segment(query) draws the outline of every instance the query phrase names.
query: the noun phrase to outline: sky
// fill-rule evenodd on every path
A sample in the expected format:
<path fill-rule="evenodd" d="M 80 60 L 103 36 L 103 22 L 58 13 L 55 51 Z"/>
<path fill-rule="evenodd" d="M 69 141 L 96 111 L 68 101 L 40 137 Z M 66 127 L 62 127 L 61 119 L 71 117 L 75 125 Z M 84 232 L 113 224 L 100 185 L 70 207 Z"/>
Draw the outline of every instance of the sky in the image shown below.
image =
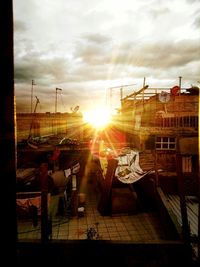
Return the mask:
<path fill-rule="evenodd" d="M 142 88 L 144 81 L 151 88 L 160 87 L 169 88 L 179 84 L 179 77 L 182 77 L 181 82 L 182 87 L 189 88 L 193 85 L 200 86 L 200 0 L 100 0 L 13 0 L 14 20 L 14 77 L 17 112 L 30 112 L 36 105 L 36 96 L 40 101 L 36 112 L 70 112 L 78 107 L 78 112 L 84 112 L 97 106 L 108 105 L 113 108 L 120 108 L 120 88 L 123 88 L 123 97 Z"/>

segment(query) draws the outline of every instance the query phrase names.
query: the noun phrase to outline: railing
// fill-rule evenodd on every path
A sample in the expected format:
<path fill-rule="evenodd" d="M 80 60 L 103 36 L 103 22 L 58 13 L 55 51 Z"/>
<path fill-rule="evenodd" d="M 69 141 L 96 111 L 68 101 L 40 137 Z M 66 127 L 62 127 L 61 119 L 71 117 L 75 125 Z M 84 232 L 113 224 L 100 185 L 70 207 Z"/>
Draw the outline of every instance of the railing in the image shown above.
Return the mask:
<path fill-rule="evenodd" d="M 162 117 L 160 116 L 155 118 L 151 120 L 145 120 L 141 119 L 141 122 L 139 126 L 137 127 L 156 127 L 169 128 L 171 127 L 183 130 L 183 128 L 193 128 L 194 130 L 198 130 L 198 126 L 199 124 L 198 120 L 198 116 L 193 115 L 190 115 L 186 116 L 172 116 L 166 117 L 168 116 Z M 133 120 L 134 122 L 134 119 Z M 130 122 L 131 124 L 131 121 Z"/>
<path fill-rule="evenodd" d="M 155 121 L 155 126 L 162 127 L 179 127 L 186 128 L 184 127 L 198 128 L 198 116 L 184 116 L 182 117 L 170 117 L 160 118 Z"/>

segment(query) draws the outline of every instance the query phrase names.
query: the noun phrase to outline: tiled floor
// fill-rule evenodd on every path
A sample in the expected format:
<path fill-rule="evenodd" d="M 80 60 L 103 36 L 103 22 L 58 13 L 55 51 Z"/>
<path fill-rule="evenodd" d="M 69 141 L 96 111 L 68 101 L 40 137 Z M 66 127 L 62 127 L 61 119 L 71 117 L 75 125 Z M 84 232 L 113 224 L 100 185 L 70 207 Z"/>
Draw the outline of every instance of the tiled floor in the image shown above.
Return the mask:
<path fill-rule="evenodd" d="M 160 220 L 157 213 L 152 211 L 150 212 L 144 212 L 140 211 L 133 215 L 126 215 L 126 214 L 111 216 L 102 216 L 97 209 L 97 203 L 96 196 L 93 189 L 89 191 L 91 192 L 87 194 L 84 216 L 53 216 L 52 221 L 52 233 L 51 238 L 54 239 L 79 240 L 88 239 L 115 240 L 127 241 L 142 242 L 151 242 L 158 241 L 164 238 L 164 234 L 161 225 Z M 40 221 L 36 227 L 34 227 L 31 220 L 25 221 L 20 220 L 18 223 L 18 238 L 21 239 L 26 238 L 41 239 Z M 91 238 L 86 234 L 92 234 Z"/>

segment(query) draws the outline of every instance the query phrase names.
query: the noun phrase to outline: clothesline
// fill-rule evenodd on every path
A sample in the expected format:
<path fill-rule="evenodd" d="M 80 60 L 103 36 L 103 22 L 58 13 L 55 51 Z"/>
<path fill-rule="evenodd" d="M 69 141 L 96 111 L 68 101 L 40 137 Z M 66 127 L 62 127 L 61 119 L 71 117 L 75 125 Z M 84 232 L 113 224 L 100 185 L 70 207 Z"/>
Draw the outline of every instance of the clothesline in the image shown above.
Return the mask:
<path fill-rule="evenodd" d="M 139 164 L 139 152 L 131 149 L 129 148 L 125 148 L 120 151 L 122 152 L 117 155 L 117 156 L 111 153 L 113 152 L 111 150 L 110 153 L 112 157 L 118 160 L 118 164 L 115 173 L 116 178 L 123 183 L 131 184 L 139 180 L 145 176 L 146 175 L 152 172 L 152 170 L 144 171 L 141 168 Z M 107 164 L 108 158 L 106 154 L 107 153 L 101 153 L 100 151 L 100 158 L 99 156 L 102 171 L 103 173 L 104 178 L 107 170 Z"/>

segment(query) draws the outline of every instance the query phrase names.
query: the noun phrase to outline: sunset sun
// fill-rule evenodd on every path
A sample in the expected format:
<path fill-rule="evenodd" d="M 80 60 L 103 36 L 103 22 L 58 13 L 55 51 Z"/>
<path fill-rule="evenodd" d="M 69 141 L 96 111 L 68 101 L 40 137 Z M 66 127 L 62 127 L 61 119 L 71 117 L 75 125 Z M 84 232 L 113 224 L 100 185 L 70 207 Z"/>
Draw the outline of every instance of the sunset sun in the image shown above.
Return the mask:
<path fill-rule="evenodd" d="M 105 128 L 108 123 L 109 125 L 110 119 L 111 121 L 111 116 L 109 110 L 105 107 L 101 106 L 103 107 L 100 107 L 86 111 L 83 116 L 84 121 L 89 124 L 93 127 L 97 129 L 101 129 Z"/>

